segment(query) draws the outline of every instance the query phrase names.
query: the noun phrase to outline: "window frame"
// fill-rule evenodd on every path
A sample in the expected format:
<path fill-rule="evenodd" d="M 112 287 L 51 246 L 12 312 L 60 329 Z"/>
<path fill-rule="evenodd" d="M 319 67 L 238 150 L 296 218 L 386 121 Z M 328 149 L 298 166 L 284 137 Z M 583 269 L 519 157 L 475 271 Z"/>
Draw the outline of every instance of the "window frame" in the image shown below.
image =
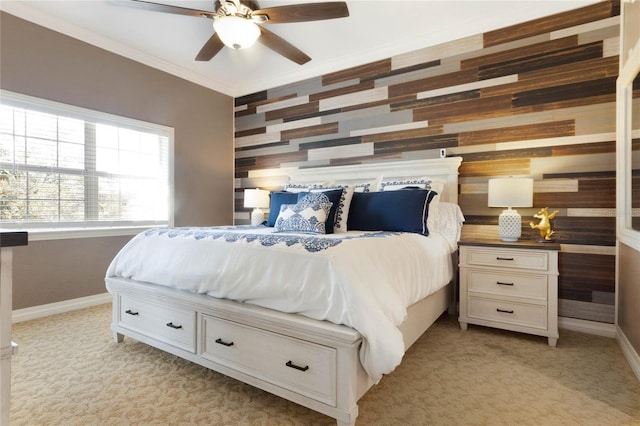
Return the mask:
<path fill-rule="evenodd" d="M 0 89 L 0 102 L 4 105 L 77 119 L 97 124 L 101 124 L 145 132 L 150 132 L 164 136 L 168 141 L 167 151 L 168 157 L 168 214 L 167 221 L 85 221 L 81 223 L 67 222 L 56 222 L 31 224 L 27 223 L 12 223 L 0 222 L 0 228 L 15 231 L 27 231 L 31 241 L 134 235 L 145 229 L 161 226 L 174 226 L 174 128 L 162 125 L 61 103 Z"/>

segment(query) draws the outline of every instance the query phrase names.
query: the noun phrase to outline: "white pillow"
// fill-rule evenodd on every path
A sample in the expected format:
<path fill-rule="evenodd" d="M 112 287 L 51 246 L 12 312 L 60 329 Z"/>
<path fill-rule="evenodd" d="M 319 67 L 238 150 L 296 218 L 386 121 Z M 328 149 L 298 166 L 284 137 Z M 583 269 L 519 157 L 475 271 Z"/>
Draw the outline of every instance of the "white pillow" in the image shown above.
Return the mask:
<path fill-rule="evenodd" d="M 326 186 L 333 185 L 335 181 L 324 181 L 326 182 L 312 183 L 288 183 L 283 186 L 283 190 L 287 192 L 292 192 L 296 193 L 303 192 L 307 192 L 312 189 L 319 188 Z"/>
<path fill-rule="evenodd" d="M 465 221 L 464 216 L 458 204 L 442 202 L 440 204 L 438 216 L 439 231 L 451 245 L 452 250 L 456 249 L 458 241 L 460 240 L 462 225 Z"/>
<path fill-rule="evenodd" d="M 414 187 L 424 189 L 430 189 L 431 182 L 432 181 L 425 177 L 422 178 L 382 181 L 379 190 L 382 191 L 389 191 L 402 189 L 408 187 Z"/>

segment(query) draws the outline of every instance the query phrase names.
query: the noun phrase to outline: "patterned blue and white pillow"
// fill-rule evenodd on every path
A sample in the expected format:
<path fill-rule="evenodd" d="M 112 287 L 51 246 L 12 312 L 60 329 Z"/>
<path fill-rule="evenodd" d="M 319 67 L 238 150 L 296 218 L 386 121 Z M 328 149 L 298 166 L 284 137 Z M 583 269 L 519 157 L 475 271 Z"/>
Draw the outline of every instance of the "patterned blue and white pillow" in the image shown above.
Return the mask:
<path fill-rule="evenodd" d="M 347 231 L 347 220 L 349 209 L 354 191 L 354 186 L 346 185 L 325 186 L 316 188 L 310 188 L 310 192 L 329 192 L 327 195 L 334 204 L 328 220 L 331 220 L 331 214 L 335 212 L 333 226 L 327 222 L 327 233 L 343 233 Z M 331 199 L 331 193 L 336 190 L 341 190 L 339 200 Z"/>
<path fill-rule="evenodd" d="M 327 196 L 320 192 L 318 193 L 310 193 L 302 198 L 294 205 L 283 204 L 274 227 L 274 232 L 294 232 L 320 234 L 326 234 L 325 224 L 331 208 L 333 204 L 329 200 Z"/>

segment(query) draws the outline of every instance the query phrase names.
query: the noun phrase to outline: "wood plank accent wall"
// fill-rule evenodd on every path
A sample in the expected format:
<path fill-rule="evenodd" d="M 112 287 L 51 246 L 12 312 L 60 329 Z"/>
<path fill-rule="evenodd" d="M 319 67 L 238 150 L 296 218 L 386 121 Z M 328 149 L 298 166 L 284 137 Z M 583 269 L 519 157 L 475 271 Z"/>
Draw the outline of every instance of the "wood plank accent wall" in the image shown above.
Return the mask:
<path fill-rule="evenodd" d="M 440 148 L 447 148 L 448 155 L 464 157 L 460 173 L 460 205 L 467 219 L 462 236 L 496 238 L 498 209 L 487 208 L 487 179 L 502 176 L 525 176 L 534 177 L 534 209 L 520 209 L 525 225 L 539 208 L 546 206 L 561 211 L 554 224 L 562 249 L 560 255 L 560 316 L 614 323 L 615 242 L 615 80 L 618 72 L 620 1 L 604 1 L 591 6 L 427 48 L 235 99 L 236 224 L 249 223 L 249 209 L 243 208 L 243 189 L 257 187 L 276 189 L 285 182 L 282 169 L 436 157 Z M 537 234 L 526 226 L 522 238 L 536 240 Z"/>

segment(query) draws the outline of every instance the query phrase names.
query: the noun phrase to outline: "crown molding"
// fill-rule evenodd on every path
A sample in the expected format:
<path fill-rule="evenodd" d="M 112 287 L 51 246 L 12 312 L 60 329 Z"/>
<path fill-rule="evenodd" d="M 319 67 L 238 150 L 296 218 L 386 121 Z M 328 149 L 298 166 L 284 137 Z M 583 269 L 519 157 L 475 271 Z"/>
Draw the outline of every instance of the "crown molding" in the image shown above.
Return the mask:
<path fill-rule="evenodd" d="M 6 2 L 0 1 L 0 10 L 35 24 L 60 33 L 97 47 L 183 79 L 207 88 L 233 97 L 235 95 L 227 83 L 191 71 L 149 54 L 125 45 L 86 29 L 43 13 L 23 2 L 12 1 Z"/>

